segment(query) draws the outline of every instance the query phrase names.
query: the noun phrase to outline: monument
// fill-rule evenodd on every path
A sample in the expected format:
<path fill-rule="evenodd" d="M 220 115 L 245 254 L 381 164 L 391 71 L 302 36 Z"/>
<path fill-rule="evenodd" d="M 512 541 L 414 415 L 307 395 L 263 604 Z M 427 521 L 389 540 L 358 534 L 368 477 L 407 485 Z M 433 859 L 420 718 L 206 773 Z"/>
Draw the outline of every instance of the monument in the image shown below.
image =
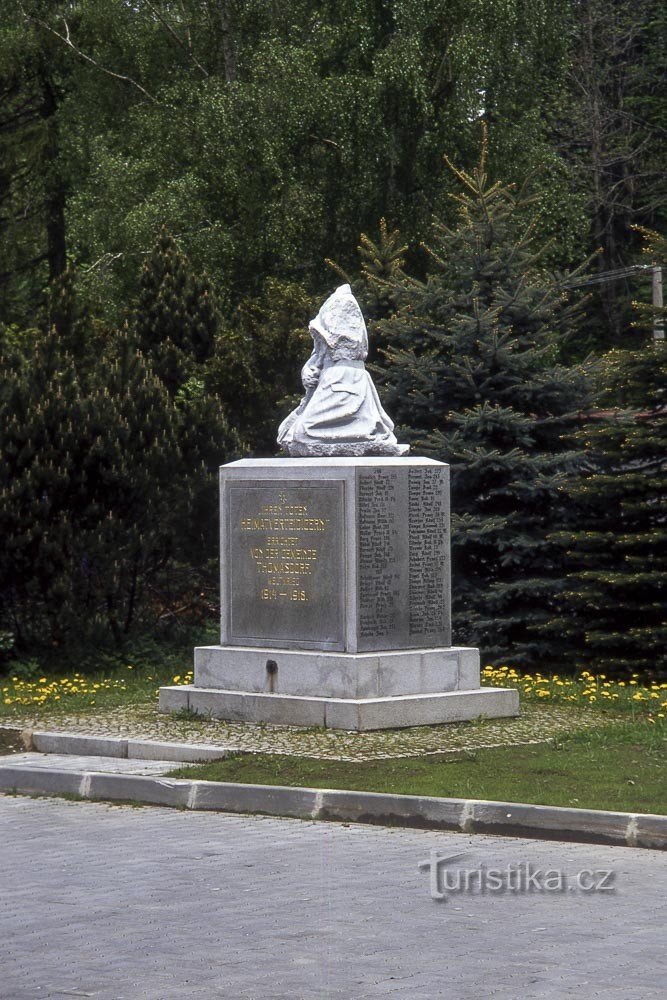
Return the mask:
<path fill-rule="evenodd" d="M 402 727 L 518 714 L 518 691 L 480 686 L 479 650 L 451 645 L 449 501 L 449 466 L 432 460 L 408 455 L 408 447 L 398 443 L 364 363 L 369 344 L 362 314 L 348 284 L 340 286 L 310 324 L 314 351 L 301 372 L 306 395 L 281 425 L 277 440 L 289 458 L 239 460 L 220 468 L 221 644 L 195 649 L 194 685 L 160 688 L 159 709 L 165 712 L 185 710 L 220 719 L 356 730 Z"/>

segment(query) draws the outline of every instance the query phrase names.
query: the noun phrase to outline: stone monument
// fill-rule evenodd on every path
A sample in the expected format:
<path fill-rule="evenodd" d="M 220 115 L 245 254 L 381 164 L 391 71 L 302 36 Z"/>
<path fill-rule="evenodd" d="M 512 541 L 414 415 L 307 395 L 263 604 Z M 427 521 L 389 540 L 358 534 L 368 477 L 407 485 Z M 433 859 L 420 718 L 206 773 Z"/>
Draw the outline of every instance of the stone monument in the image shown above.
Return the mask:
<path fill-rule="evenodd" d="M 449 502 L 449 466 L 430 459 L 407 456 L 408 446 L 398 444 L 365 365 L 368 343 L 363 315 L 348 285 L 343 285 L 326 301 L 310 327 L 314 351 L 301 372 L 306 396 L 280 426 L 278 442 L 290 458 L 240 460 L 220 468 L 221 644 L 195 649 L 194 685 L 160 688 L 159 708 L 165 712 L 187 709 L 211 717 L 230 720 L 362 730 L 440 723 L 518 714 L 518 691 L 480 686 L 479 650 L 451 646 Z"/>

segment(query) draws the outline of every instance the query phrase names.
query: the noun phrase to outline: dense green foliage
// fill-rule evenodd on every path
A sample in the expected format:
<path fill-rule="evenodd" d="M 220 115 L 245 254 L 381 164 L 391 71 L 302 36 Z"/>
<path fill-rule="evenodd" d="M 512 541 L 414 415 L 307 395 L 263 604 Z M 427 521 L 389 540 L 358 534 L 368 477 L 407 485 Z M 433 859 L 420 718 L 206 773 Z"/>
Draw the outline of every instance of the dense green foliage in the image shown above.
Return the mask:
<path fill-rule="evenodd" d="M 667 97 L 667 63 L 664 56 L 667 33 L 667 10 L 661 0 L 612 0 L 583 0 L 573 4 L 570 64 L 561 98 L 563 103 L 548 129 L 552 143 L 568 169 L 570 189 L 580 191 L 582 208 L 587 218 L 590 251 L 597 251 L 596 269 L 604 273 L 637 263 L 641 241 L 632 227 L 640 225 L 665 230 L 667 198 L 667 174 L 664 156 L 664 125 Z M 650 294 L 646 278 L 624 274 L 597 285 L 582 345 L 604 350 L 612 346 L 636 346 L 644 341 L 629 332 L 631 299 Z"/>
<path fill-rule="evenodd" d="M 645 231 L 664 232 L 665 7 L 657 0 L 405 0 L 323 3 L 222 0 L 5 0 L 0 35 L 0 283 L 2 530 L 0 627 L 17 643 L 65 640 L 82 621 L 116 634 L 192 603 L 191 594 L 213 584 L 206 562 L 215 551 L 215 467 L 235 453 L 272 454 L 276 427 L 299 391 L 298 371 L 308 351 L 307 321 L 333 283 L 327 259 L 354 276 L 361 232 L 362 272 L 358 280 L 388 410 L 419 448 L 453 463 L 459 640 L 481 642 L 487 654 L 542 661 L 570 549 L 562 544 L 579 480 L 572 477 L 582 450 L 622 471 L 621 443 L 612 435 L 585 449 L 572 415 L 592 406 L 579 365 L 590 353 L 647 344 L 630 301 L 650 301 L 648 270 L 594 285 L 578 326 L 555 272 L 570 273 L 593 255 L 592 274 L 641 263 Z M 481 120 L 487 124 L 492 180 L 475 174 Z M 659 407 L 649 425 L 625 415 L 618 422 L 652 437 L 663 416 Z M 652 405 L 620 394 L 596 404 L 634 410 Z M 664 245 L 654 238 L 649 262 L 664 261 Z M 572 628 L 564 659 L 580 641 Z M 530 180 L 531 205 L 519 193 Z M 444 153 L 462 172 L 445 169 Z"/>
<path fill-rule="evenodd" d="M 579 431 L 576 442 L 585 458 L 585 472 L 562 487 L 567 500 L 569 527 L 551 538 L 564 549 L 566 585 L 557 605 L 558 615 L 545 631 L 552 648 L 565 649 L 580 668 L 604 670 L 611 674 L 664 672 L 667 667 L 667 577 L 664 554 L 667 550 L 667 521 L 664 502 L 667 467 L 667 354 L 664 344 L 655 343 L 638 352 L 613 352 L 605 357 L 601 373 L 602 401 L 613 405 Z M 622 398 L 624 407 L 615 406 Z"/>
<path fill-rule="evenodd" d="M 411 241 L 423 237 L 431 214 L 448 210 L 440 163 L 443 151 L 464 167 L 475 161 L 480 116 L 491 124 L 491 153 L 497 175 L 518 182 L 539 166 L 543 232 L 554 239 L 552 255 L 559 264 L 570 265 L 602 245 L 601 269 L 628 263 L 637 243 L 629 224 L 659 227 L 664 218 L 659 146 L 665 109 L 663 43 L 666 16 L 660 0 L 613 0 L 465 0 L 320 3 L 212 0 L 128 4 L 117 0 L 6 0 L 0 32 L 1 156 L 6 192 L 3 207 L 5 238 L 0 254 L 1 296 L 5 318 L 23 324 L 47 278 L 59 275 L 69 259 L 86 272 L 90 293 L 100 296 L 115 322 L 136 293 L 137 264 L 150 250 L 162 223 L 178 236 L 196 268 L 211 273 L 224 300 L 234 305 L 259 291 L 267 275 L 322 288 L 326 255 L 349 264 L 361 230 L 371 232 L 383 215 Z M 619 336 L 627 287 L 612 286 L 595 316 L 600 335 Z"/>
<path fill-rule="evenodd" d="M 169 604 L 167 593 L 176 562 L 205 560 L 216 544 L 214 470 L 238 446 L 221 409 L 211 397 L 195 390 L 173 400 L 160 366 L 153 367 L 134 330 L 109 331 L 76 313 L 68 280 L 54 292 L 50 318 L 59 317 L 60 323 L 30 332 L 19 346 L 6 336 L 0 359 L 5 378 L 0 388 L 0 481 L 1 485 L 0 526 L 3 542 L 0 558 L 1 627 L 12 634 L 17 645 L 61 643 L 111 632 L 118 641 L 129 632 L 138 614 L 153 621 Z M 137 330 L 147 326 L 146 312 L 139 310 Z M 197 586 L 191 575 L 188 586 Z"/>
<path fill-rule="evenodd" d="M 556 281 L 543 269 L 534 245 L 535 220 L 527 218 L 529 198 L 487 178 L 484 147 L 480 163 L 471 174 L 452 168 L 459 185 L 457 222 L 451 229 L 436 220 L 428 248 L 434 267 L 425 283 L 398 276 L 393 281 L 395 310 L 375 325 L 383 356 L 382 377 L 388 407 L 400 423 L 399 437 L 410 440 L 417 451 L 451 463 L 455 640 L 482 646 L 485 656 L 499 662 L 510 648 L 515 662 L 539 667 L 548 655 L 548 644 L 540 639 L 536 626 L 548 616 L 562 570 L 558 550 L 546 543 L 547 532 L 563 515 L 558 488 L 577 461 L 567 434 L 572 415 L 585 407 L 590 397 L 583 368 L 559 364 L 559 343 L 565 331 L 574 329 L 575 316 Z M 370 283 L 391 289 L 392 280 L 370 277 Z"/>
<path fill-rule="evenodd" d="M 212 356 L 219 320 L 214 294 L 208 281 L 198 279 L 192 272 L 172 237 L 163 226 L 158 242 L 145 264 L 141 278 L 139 302 L 136 319 L 136 327 L 140 348 L 151 358 L 155 369 L 172 396 L 194 375 L 197 366 Z"/>

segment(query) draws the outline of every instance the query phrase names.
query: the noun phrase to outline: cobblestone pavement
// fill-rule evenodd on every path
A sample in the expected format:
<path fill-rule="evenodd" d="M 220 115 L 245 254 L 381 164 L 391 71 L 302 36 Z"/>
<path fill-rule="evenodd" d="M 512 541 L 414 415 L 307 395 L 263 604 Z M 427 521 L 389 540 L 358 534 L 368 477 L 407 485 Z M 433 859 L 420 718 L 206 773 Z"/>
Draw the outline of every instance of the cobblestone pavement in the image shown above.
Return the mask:
<path fill-rule="evenodd" d="M 616 721 L 593 710 L 573 705 L 540 705 L 523 703 L 520 717 L 513 719 L 496 719 L 377 732 L 353 733 L 322 729 L 310 729 L 172 717 L 159 714 L 153 704 L 113 709 L 89 715 L 56 715 L 45 718 L 27 716 L 4 721 L 7 726 L 102 736 L 183 742 L 221 746 L 231 749 L 352 761 L 406 757 L 510 745 L 531 744 Z"/>
<path fill-rule="evenodd" d="M 379 828 L 0 796 L 0 841 L 3 853 L 2 957 L 1 1000 L 95 996 L 99 1000 L 179 1000 L 214 998 L 275 1000 L 323 998 L 421 1000 L 443 996 L 451 1000 L 530 1000 L 564 998 L 643 1000 L 665 997 L 665 856 L 652 851 Z M 445 855 L 464 854 L 453 866 L 505 868 L 509 864 L 562 870 L 571 877 L 585 869 L 615 871 L 615 891 L 450 893 L 445 903 L 430 898 L 428 872 L 418 869 L 433 849 Z"/>

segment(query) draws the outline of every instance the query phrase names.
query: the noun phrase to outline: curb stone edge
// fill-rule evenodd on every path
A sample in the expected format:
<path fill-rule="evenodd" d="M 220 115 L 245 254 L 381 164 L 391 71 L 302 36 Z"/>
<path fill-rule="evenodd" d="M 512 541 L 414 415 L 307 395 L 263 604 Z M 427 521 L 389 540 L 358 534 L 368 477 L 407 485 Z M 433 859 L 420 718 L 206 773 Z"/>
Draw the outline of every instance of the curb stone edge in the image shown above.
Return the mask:
<path fill-rule="evenodd" d="M 0 764 L 0 792 L 30 795 L 68 795 L 91 801 L 127 802 L 189 809 L 258 814 L 315 821 L 351 822 L 387 826 L 445 830 L 469 834 L 476 833 L 667 850 L 667 816 L 580 809 L 519 803 L 403 795 L 348 790 L 244 784 L 86 771 L 74 771 L 12 765 L 10 758 Z"/>

